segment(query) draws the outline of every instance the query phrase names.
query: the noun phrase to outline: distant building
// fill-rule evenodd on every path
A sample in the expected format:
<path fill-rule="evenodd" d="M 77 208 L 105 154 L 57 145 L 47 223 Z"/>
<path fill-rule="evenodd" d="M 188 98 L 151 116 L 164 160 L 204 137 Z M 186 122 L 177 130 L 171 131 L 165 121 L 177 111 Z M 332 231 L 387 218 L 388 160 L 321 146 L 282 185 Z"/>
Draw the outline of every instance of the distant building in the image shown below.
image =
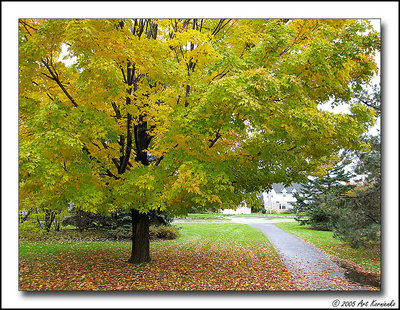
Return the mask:
<path fill-rule="evenodd" d="M 275 210 L 280 213 L 286 211 L 293 209 L 292 203 L 296 202 L 296 198 L 294 196 L 295 193 L 300 191 L 301 185 L 296 183 L 292 183 L 291 185 L 286 187 L 282 184 L 274 183 L 271 190 L 267 192 L 264 192 L 261 194 L 265 210 Z"/>
<path fill-rule="evenodd" d="M 296 202 L 296 198 L 294 196 L 295 193 L 300 191 L 301 185 L 297 183 L 293 183 L 289 186 L 285 187 L 282 183 L 274 183 L 271 190 L 267 192 L 260 193 L 260 197 L 263 203 L 263 209 L 267 211 L 270 210 L 274 210 L 280 213 L 280 212 L 289 211 L 293 209 L 292 203 Z M 221 213 L 234 215 L 239 214 L 251 214 L 251 208 L 244 202 L 235 209 L 228 209 L 220 210 Z"/>
<path fill-rule="evenodd" d="M 231 209 L 224 209 L 220 211 L 221 213 L 229 215 L 246 214 L 251 214 L 251 208 L 247 207 L 247 205 L 248 204 L 244 203 L 240 205 L 235 209 L 237 210 Z"/>

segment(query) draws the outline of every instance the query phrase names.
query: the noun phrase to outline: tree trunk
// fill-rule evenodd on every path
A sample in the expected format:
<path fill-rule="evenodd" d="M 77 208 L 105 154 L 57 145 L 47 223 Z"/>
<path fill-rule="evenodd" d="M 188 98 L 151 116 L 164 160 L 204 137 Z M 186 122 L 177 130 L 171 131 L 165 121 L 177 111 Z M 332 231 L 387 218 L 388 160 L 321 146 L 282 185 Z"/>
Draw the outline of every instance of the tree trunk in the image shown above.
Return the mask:
<path fill-rule="evenodd" d="M 149 231 L 149 218 L 147 214 L 143 214 L 136 210 L 132 209 L 131 208 L 132 226 L 132 252 L 131 256 L 127 262 L 137 264 L 150 261 Z"/>

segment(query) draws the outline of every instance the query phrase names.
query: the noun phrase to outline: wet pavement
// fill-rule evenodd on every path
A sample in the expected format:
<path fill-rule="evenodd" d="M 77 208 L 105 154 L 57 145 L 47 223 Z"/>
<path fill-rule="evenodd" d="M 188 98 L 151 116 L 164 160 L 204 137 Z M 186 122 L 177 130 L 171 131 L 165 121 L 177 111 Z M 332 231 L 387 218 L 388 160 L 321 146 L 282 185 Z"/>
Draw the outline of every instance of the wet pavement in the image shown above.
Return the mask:
<path fill-rule="evenodd" d="M 342 268 L 321 251 L 297 237 L 275 226 L 274 223 L 283 222 L 294 222 L 294 219 L 271 219 L 249 218 L 233 218 L 231 222 L 246 224 L 259 229 L 266 235 L 279 254 L 287 268 L 292 274 L 296 285 L 302 290 L 309 291 L 325 291 L 329 290 L 338 291 L 348 290 L 352 291 L 369 290 L 376 290 L 376 288 L 365 286 L 351 280 L 346 277 L 346 269 Z"/>

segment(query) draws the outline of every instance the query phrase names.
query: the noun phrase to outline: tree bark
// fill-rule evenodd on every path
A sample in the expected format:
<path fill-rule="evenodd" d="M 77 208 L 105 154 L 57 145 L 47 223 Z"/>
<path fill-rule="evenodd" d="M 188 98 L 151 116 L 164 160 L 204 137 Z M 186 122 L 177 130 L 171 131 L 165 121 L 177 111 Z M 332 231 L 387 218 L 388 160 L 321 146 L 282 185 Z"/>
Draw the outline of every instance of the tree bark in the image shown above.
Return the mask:
<path fill-rule="evenodd" d="M 149 218 L 147 214 L 139 213 L 139 211 L 131 208 L 132 228 L 132 252 L 131 256 L 128 261 L 130 263 L 137 264 L 151 261 L 150 254 L 149 228 Z"/>

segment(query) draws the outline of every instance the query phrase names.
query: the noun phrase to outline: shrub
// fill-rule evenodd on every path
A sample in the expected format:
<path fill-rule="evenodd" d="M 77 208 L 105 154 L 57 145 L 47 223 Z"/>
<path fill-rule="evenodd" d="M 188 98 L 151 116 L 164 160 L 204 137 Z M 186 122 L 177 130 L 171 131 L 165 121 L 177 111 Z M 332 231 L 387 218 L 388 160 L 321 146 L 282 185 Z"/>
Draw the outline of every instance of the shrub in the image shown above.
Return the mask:
<path fill-rule="evenodd" d="M 157 233 L 157 237 L 161 239 L 168 239 L 166 240 L 176 239 L 179 235 L 179 233 L 177 228 L 173 226 L 159 226 L 158 229 Z"/>
<path fill-rule="evenodd" d="M 131 216 L 130 212 L 113 212 L 108 216 L 80 210 L 75 209 L 69 213 L 72 215 L 63 220 L 62 225 L 65 226 L 71 225 L 76 227 L 82 232 L 85 230 L 92 228 L 101 228 L 110 230 L 110 232 L 121 229 L 122 230 L 131 229 Z M 152 210 L 149 215 L 150 224 L 158 226 L 161 225 L 169 225 L 172 220 L 167 212 L 163 211 L 156 210 Z"/>
<path fill-rule="evenodd" d="M 276 209 L 272 208 L 268 208 L 265 212 L 267 214 L 278 214 L 278 211 Z"/>
<path fill-rule="evenodd" d="M 175 239 L 179 236 L 179 232 L 177 228 L 173 226 L 155 226 L 151 225 L 149 230 L 150 236 L 150 240 L 164 239 L 169 240 Z"/>
<path fill-rule="evenodd" d="M 74 230 L 70 229 L 51 230 L 49 232 L 43 225 L 39 225 L 36 221 L 32 220 L 28 220 L 19 224 L 19 239 L 27 241 L 43 241 L 54 240 L 52 241 L 61 240 L 76 240 L 81 238 L 81 234 Z"/>
<path fill-rule="evenodd" d="M 130 227 L 125 226 L 122 226 L 115 229 L 113 229 L 107 230 L 107 234 L 110 238 L 118 240 L 123 239 L 131 239 L 132 235 L 132 229 L 131 231 Z"/>
<path fill-rule="evenodd" d="M 152 226 L 149 227 L 149 236 L 150 240 L 155 240 L 157 239 L 157 235 L 158 229 L 157 227 L 152 225 Z"/>
<path fill-rule="evenodd" d="M 35 222 L 31 220 L 27 220 L 22 223 L 19 224 L 19 237 L 23 239 L 30 240 L 40 239 L 46 236 L 47 231 L 39 226 L 38 223 Z"/>
<path fill-rule="evenodd" d="M 81 210 L 73 210 L 71 213 L 72 215 L 64 219 L 61 224 L 64 226 L 72 225 L 78 228 L 80 232 L 82 232 L 87 229 L 92 228 L 102 227 L 106 227 L 110 226 L 111 218 L 98 214 Z"/>
<path fill-rule="evenodd" d="M 149 239 L 153 241 L 156 240 L 160 239 L 164 239 L 168 240 L 175 239 L 179 236 L 179 233 L 177 228 L 173 226 L 163 226 L 165 225 L 159 226 L 151 225 L 149 228 Z M 132 235 L 132 231 L 129 229 L 125 229 L 121 227 L 114 230 L 108 230 L 107 232 L 109 237 L 117 240 L 126 239 L 130 239 Z"/>

